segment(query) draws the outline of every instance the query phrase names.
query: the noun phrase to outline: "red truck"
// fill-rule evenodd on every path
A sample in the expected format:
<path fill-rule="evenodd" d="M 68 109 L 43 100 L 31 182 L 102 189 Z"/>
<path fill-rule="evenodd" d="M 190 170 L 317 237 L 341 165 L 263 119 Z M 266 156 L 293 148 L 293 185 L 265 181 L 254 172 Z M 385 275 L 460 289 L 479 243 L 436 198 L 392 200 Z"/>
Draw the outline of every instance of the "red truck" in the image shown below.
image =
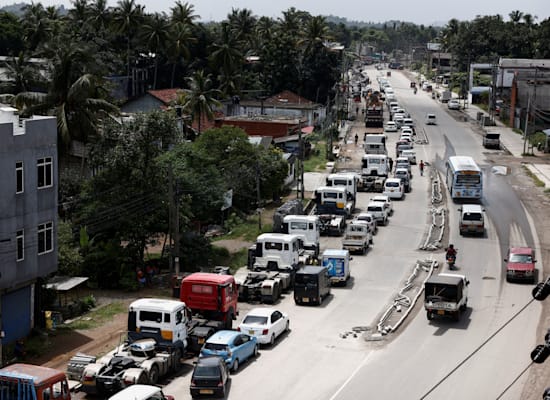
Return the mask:
<path fill-rule="evenodd" d="M 18 364 L 12 364 L 0 369 L 0 398 L 14 400 L 37 400 L 48 399 L 71 400 L 71 395 L 68 383 L 67 378 L 64 372 L 49 368 L 30 364 L 16 363 Z"/>
<path fill-rule="evenodd" d="M 211 334 L 220 329 L 232 329 L 232 324 L 238 314 L 238 289 L 234 277 L 231 275 L 212 273 L 198 272 L 183 278 L 180 289 L 180 300 L 185 303 L 186 307 L 190 310 L 191 314 L 189 325 L 190 351 L 197 350 Z"/>

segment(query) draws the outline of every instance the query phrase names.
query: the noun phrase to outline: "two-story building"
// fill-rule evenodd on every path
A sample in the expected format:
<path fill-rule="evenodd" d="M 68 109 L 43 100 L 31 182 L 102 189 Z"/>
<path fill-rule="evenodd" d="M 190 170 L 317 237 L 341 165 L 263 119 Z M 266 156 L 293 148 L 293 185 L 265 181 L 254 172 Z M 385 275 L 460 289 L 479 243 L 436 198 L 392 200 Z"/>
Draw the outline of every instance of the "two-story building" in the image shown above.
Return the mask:
<path fill-rule="evenodd" d="M 44 278 L 57 270 L 57 228 L 58 186 L 57 125 L 55 117 L 36 116 L 26 119 L 19 118 L 16 109 L 0 105 L 0 188 L 0 268 L 0 330 L 3 334 L 3 343 L 10 343 L 29 334 L 34 325 L 35 320 L 41 320 L 40 294 Z"/>

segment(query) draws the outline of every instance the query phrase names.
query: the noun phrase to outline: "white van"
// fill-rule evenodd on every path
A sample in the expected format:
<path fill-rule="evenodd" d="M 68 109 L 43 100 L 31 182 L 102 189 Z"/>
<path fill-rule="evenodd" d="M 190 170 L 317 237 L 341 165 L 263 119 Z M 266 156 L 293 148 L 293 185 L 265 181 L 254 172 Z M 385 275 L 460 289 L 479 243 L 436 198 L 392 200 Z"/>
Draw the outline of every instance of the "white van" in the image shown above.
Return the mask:
<path fill-rule="evenodd" d="M 390 197 L 388 198 L 402 199 L 404 195 L 404 186 L 403 181 L 399 178 L 387 178 L 384 185 L 383 195 Z"/>
<path fill-rule="evenodd" d="M 484 209 L 480 205 L 476 204 L 464 204 L 458 209 L 460 213 L 459 224 L 459 229 L 460 235 L 471 234 L 484 235 Z"/>

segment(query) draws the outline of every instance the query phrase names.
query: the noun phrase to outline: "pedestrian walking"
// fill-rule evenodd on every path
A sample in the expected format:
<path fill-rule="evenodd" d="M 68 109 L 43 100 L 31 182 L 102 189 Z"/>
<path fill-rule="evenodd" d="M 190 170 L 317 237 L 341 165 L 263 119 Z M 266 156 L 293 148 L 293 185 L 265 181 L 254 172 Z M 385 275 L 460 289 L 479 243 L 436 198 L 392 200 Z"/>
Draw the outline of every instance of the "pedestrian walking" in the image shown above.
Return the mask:
<path fill-rule="evenodd" d="M 366 133 L 365 131 L 363 141 L 366 142 L 367 135 L 367 131 Z"/>
<path fill-rule="evenodd" d="M 423 176 L 424 168 L 424 163 L 422 159 L 419 164 L 420 175 Z"/>
<path fill-rule="evenodd" d="M 357 132 L 355 135 L 355 145 L 359 144 L 358 143 L 358 139 L 359 139 Z"/>
<path fill-rule="evenodd" d="M 393 169 L 393 160 L 390 156 L 389 161 L 389 165 L 390 173 Z"/>

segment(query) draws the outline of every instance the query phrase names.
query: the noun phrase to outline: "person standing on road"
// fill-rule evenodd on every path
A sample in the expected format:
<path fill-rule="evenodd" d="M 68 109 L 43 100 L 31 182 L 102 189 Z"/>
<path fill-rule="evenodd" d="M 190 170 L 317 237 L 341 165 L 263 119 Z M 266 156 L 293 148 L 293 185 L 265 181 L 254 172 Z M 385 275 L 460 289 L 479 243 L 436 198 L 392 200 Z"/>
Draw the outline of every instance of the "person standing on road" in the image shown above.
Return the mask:
<path fill-rule="evenodd" d="M 423 160 L 420 160 L 419 167 L 421 177 L 422 175 L 423 177 L 424 168 L 424 164 Z"/>
<path fill-rule="evenodd" d="M 393 160 L 390 156 L 389 158 L 389 167 L 390 173 L 393 169 Z"/>
<path fill-rule="evenodd" d="M 355 135 L 355 145 L 357 145 L 358 141 L 359 138 L 357 132 Z"/>

